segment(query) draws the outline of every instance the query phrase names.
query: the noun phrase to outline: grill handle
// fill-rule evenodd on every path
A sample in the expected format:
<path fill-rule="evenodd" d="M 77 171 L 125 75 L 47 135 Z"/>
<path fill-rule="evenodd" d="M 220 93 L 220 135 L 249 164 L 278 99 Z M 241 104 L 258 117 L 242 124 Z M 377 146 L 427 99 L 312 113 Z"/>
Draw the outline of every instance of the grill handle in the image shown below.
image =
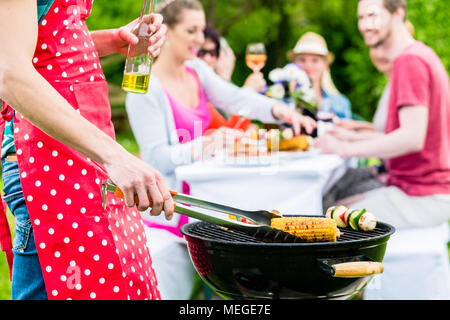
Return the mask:
<path fill-rule="evenodd" d="M 343 263 L 335 264 L 331 266 L 334 271 L 333 277 L 342 278 L 355 278 L 369 276 L 382 273 L 384 269 L 383 265 L 379 262 L 363 261 L 358 261 L 356 262 L 347 262 Z"/>
<path fill-rule="evenodd" d="M 373 260 L 369 258 L 362 255 L 357 256 L 337 258 L 332 258 L 318 259 L 318 265 L 322 270 L 328 274 L 333 277 L 340 278 L 357 278 L 369 276 L 382 273 L 384 268 L 382 263 Z"/>

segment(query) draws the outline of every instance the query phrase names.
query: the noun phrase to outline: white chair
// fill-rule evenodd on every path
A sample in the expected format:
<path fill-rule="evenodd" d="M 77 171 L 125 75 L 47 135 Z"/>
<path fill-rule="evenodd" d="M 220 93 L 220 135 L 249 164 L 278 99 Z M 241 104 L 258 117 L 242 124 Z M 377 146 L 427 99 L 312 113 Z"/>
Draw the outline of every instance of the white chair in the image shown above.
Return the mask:
<path fill-rule="evenodd" d="M 444 223 L 438 226 L 425 228 L 401 229 L 396 231 L 390 238 L 383 262 L 384 270 L 383 274 L 374 277 L 366 287 L 364 293 L 364 300 L 445 300 L 450 299 L 450 273 L 447 243 L 449 239 L 449 223 Z"/>

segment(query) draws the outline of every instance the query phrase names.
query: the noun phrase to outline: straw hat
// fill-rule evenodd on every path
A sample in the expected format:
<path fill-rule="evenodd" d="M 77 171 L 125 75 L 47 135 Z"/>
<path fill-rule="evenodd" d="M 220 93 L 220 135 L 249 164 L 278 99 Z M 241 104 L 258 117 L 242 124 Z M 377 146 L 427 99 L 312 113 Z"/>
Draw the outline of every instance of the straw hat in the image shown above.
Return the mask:
<path fill-rule="evenodd" d="M 300 54 L 315 54 L 320 55 L 325 57 L 330 65 L 334 61 L 334 57 L 333 53 L 329 52 L 328 49 L 327 44 L 324 38 L 320 35 L 316 33 L 312 32 L 307 32 L 298 40 L 294 48 L 287 52 L 287 57 L 290 61 L 294 61 L 296 56 Z"/>

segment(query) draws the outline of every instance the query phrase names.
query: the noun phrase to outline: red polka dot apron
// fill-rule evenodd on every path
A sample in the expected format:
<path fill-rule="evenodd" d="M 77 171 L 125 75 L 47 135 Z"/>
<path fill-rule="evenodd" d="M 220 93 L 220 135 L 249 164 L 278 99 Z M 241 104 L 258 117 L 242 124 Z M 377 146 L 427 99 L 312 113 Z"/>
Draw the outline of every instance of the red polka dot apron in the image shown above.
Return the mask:
<path fill-rule="evenodd" d="M 14 127 L 14 137 L 23 191 L 33 228 L 37 250 L 49 299 L 160 299 L 141 217 L 136 208 L 128 209 L 122 200 L 108 193 L 106 210 L 102 205 L 102 183 L 107 177 L 105 170 L 99 165 L 81 154 L 51 138 L 33 125 L 16 112 Z M 100 64 L 96 49 L 84 20 L 89 16 L 93 0 L 56 0 L 39 26 L 38 42 L 33 61 L 36 70 L 83 116 L 114 139 L 114 130 L 111 119 L 107 85 Z"/>

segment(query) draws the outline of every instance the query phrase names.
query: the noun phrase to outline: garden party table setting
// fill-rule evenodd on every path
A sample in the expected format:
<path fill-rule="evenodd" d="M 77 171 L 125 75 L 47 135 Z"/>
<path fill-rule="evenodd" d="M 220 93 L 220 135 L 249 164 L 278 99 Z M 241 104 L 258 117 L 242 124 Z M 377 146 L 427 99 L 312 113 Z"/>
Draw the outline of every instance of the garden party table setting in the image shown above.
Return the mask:
<path fill-rule="evenodd" d="M 259 129 L 249 129 L 242 140 L 226 147 L 213 158 L 177 167 L 175 173 L 179 183 L 186 182 L 189 186 L 191 195 L 207 200 L 235 206 L 248 210 L 263 208 L 275 209 L 284 213 L 308 215 L 323 215 L 322 197 L 343 174 L 351 162 L 336 155 L 324 154 L 318 149 L 314 149 L 313 137 L 305 135 L 295 136 L 290 126 L 281 125 L 266 129 L 260 125 Z M 265 94 L 284 102 L 306 114 L 315 114 L 319 124 L 313 136 L 321 135 L 332 126 L 331 116 L 323 112 L 318 113 L 308 77 L 303 71 L 294 65 L 289 64 L 283 68 L 274 69 L 268 74 L 272 85 L 267 88 Z M 245 117 L 245 109 L 242 113 Z"/>

